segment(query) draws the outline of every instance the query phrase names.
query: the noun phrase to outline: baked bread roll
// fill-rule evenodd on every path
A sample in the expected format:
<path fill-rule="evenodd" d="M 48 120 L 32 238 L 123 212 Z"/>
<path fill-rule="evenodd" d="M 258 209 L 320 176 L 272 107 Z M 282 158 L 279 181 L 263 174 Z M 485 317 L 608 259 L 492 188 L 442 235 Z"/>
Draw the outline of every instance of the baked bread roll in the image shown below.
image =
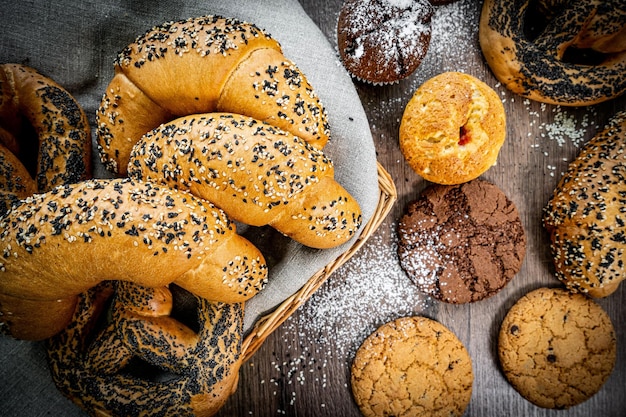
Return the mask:
<path fill-rule="evenodd" d="M 0 304 L 0 317 L 4 331 L 19 339 L 45 339 L 69 324 L 65 319 L 72 313 L 77 295 L 105 280 L 124 280 L 151 287 L 156 287 L 174 283 L 197 295 L 213 301 L 238 302 L 250 298 L 262 288 L 267 278 L 267 266 L 261 253 L 248 241 L 236 233 L 235 226 L 223 213 L 211 204 L 187 193 L 128 179 L 111 180 L 88 180 L 75 185 L 57 187 L 53 191 L 23 200 L 0 221 Z M 57 303 L 56 314 L 43 314 L 37 310 L 39 301 L 43 305 Z"/>
<path fill-rule="evenodd" d="M 179 118 L 148 133 L 137 143 L 131 155 L 128 171 L 132 178 L 153 182 L 158 182 L 189 191 L 193 194 L 213 202 L 235 220 L 254 226 L 268 225 L 306 246 L 323 249 L 338 246 L 353 237 L 361 225 L 361 211 L 357 202 L 334 178 L 334 166 L 323 152 L 312 147 L 298 137 L 249 117 L 226 113 L 210 113 Z"/>
<path fill-rule="evenodd" d="M 486 0 L 483 4 L 479 27 L 479 41 L 484 56 L 491 69 L 500 82 L 513 92 L 537 101 L 566 106 L 579 106 L 595 104 L 617 97 L 626 90 L 626 8 L 616 2 L 607 2 L 600 0 L 585 0 L 570 2 L 563 0 L 543 0 L 536 2 L 539 12 L 535 12 L 532 1 Z M 547 21 L 539 34 L 528 34 L 529 20 L 536 26 L 541 26 L 541 20 Z"/>
<path fill-rule="evenodd" d="M 626 112 L 622 111 L 614 116 L 608 125 L 585 145 L 559 182 L 543 213 L 543 223 L 550 235 L 552 253 L 557 276 L 571 291 L 588 293 L 591 297 L 604 297 L 614 292 L 626 275 L 626 268 L 624 264 L 626 257 L 626 219 L 625 210 L 626 182 L 624 168 L 626 164 Z"/>
<path fill-rule="evenodd" d="M 506 118 L 503 104 L 495 91 L 482 81 L 470 75 L 458 72 L 444 72 L 429 79 L 420 86 L 407 104 L 402 117 L 399 132 L 400 149 L 407 162 L 416 173 L 428 181 L 445 185 L 457 185 L 477 178 L 494 165 L 506 136 Z"/>
<path fill-rule="evenodd" d="M 6 214 L 15 203 L 22 199 L 32 195 L 37 192 L 37 188 L 36 183 L 26 168 L 18 158 L 6 147 L 0 141 L 0 217 Z"/>
<path fill-rule="evenodd" d="M 243 313 L 243 303 L 213 303 L 187 293 L 182 294 L 177 286 L 152 288 L 141 287 L 132 283 L 119 281 L 103 283 L 82 295 L 71 326 L 47 342 L 48 360 L 54 383 L 61 392 L 93 417 L 112 416 L 151 416 L 204 417 L 214 415 L 236 388 L 241 360 L 241 348 Z M 179 298 L 184 298 L 187 305 L 181 305 Z"/>
<path fill-rule="evenodd" d="M 249 117 L 226 113 L 212 113 L 182 117 L 149 132 L 137 143 L 131 154 L 128 171 L 130 177 L 151 182 L 158 182 L 189 191 L 193 194 L 214 203 L 235 220 L 253 226 L 269 225 L 300 243 L 313 248 L 328 248 L 340 245 L 355 235 L 362 221 L 360 207 L 356 201 L 334 178 L 334 166 L 321 150 L 316 149 L 296 136 Z"/>
<path fill-rule="evenodd" d="M 44 192 L 63 184 L 75 183 L 91 177 L 91 139 L 89 123 L 82 108 L 66 90 L 54 81 L 29 67 L 17 64 L 2 64 L 0 70 L 0 142 L 19 159 L 37 185 L 37 191 Z M 29 129 L 25 128 L 24 121 L 31 126 L 37 138 L 30 138 Z"/>
<path fill-rule="evenodd" d="M 115 62 L 115 75 L 106 90 L 96 117 L 98 142 L 102 163 L 113 172 L 125 176 L 130 150 L 142 135 L 163 123 L 180 116 L 217 111 L 240 113 L 265 121 L 296 135 L 320 149 L 324 146 L 330 135 L 325 110 L 304 74 L 282 54 L 280 44 L 268 34 L 252 24 L 216 16 L 204 16 L 175 22 L 167 22 L 150 30 L 122 51 Z"/>

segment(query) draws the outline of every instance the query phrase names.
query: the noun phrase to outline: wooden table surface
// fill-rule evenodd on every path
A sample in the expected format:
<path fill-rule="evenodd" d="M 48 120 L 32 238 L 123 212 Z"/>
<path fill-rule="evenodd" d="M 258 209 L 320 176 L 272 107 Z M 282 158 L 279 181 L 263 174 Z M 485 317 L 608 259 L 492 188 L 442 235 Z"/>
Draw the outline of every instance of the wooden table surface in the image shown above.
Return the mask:
<path fill-rule="evenodd" d="M 372 86 L 355 83 L 370 123 L 379 161 L 393 178 L 397 188 L 398 200 L 383 224 L 357 254 L 329 278 L 319 291 L 275 331 L 251 359 L 242 366 L 238 389 L 221 411 L 220 416 L 360 416 L 350 390 L 350 365 L 356 350 L 364 338 L 384 322 L 406 315 L 419 314 L 436 319 L 453 331 L 466 346 L 472 359 L 474 375 L 472 398 L 465 416 L 625 416 L 626 412 L 626 290 L 623 285 L 615 294 L 597 301 L 610 315 L 617 333 L 618 355 L 615 369 L 599 393 L 584 403 L 564 411 L 544 410 L 525 400 L 511 387 L 499 369 L 496 347 L 496 336 L 505 313 L 523 295 L 536 287 L 560 285 L 553 275 L 547 235 L 540 222 L 542 209 L 570 161 L 576 156 L 581 145 L 618 110 L 626 108 L 626 97 L 591 107 L 573 108 L 544 105 L 513 95 L 497 82 L 484 61 L 478 45 L 478 18 L 481 2 L 476 0 L 459 0 L 451 5 L 438 7 L 433 18 L 432 40 L 425 60 L 411 77 L 393 86 Z M 395 228 L 408 203 L 417 197 L 426 184 L 405 162 L 398 146 L 398 130 L 404 107 L 418 86 L 433 75 L 450 70 L 463 71 L 482 79 L 500 94 L 507 113 L 507 138 L 496 164 L 483 177 L 499 186 L 518 207 L 527 235 L 527 252 L 521 271 L 499 294 L 477 303 L 462 305 L 445 305 L 417 292 L 400 268 L 397 258 Z M 336 22 L 343 0 L 300 0 L 303 6 L 332 44 L 336 46 Z M 341 65 L 339 59 L 327 65 Z"/>

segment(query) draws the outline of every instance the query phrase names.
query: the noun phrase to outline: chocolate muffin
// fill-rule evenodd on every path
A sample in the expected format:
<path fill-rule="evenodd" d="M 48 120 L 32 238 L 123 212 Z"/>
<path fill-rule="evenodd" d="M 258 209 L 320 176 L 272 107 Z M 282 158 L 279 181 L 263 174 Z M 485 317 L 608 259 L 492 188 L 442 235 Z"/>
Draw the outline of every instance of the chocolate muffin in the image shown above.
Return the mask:
<path fill-rule="evenodd" d="M 399 239 L 398 250 L 401 267 L 420 290 L 441 301 L 458 304 L 478 301 L 496 294 L 519 272 L 525 255 L 526 241 L 524 229 L 516 207 L 498 187 L 484 180 L 478 179 L 466 183 L 448 186 L 433 184 L 426 188 L 417 200 L 410 204 L 406 214 L 400 219 L 397 230 Z"/>
<path fill-rule="evenodd" d="M 374 84 L 390 84 L 407 77 L 417 69 L 427 52 L 431 36 L 431 20 L 434 9 L 429 0 L 385 0 L 379 1 L 365 0 L 346 0 L 341 9 L 338 21 L 337 34 L 339 52 L 345 67 L 352 76 L 359 80 Z"/>

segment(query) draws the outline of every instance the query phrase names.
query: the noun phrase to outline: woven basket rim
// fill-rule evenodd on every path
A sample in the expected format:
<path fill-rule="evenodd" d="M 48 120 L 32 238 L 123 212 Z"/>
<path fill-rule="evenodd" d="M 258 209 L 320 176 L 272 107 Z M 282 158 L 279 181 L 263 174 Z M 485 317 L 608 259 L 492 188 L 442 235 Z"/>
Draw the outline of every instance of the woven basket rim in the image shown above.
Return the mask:
<path fill-rule="evenodd" d="M 276 307 L 273 311 L 258 319 L 251 330 L 242 342 L 242 361 L 244 362 L 251 358 L 260 347 L 268 336 L 275 330 L 303 304 L 310 298 L 313 294 L 329 277 L 332 273 L 352 257 L 378 228 L 389 213 L 398 197 L 395 185 L 391 177 L 381 164 L 377 161 L 378 182 L 380 194 L 376 210 L 352 246 L 315 274 L 297 291 Z"/>

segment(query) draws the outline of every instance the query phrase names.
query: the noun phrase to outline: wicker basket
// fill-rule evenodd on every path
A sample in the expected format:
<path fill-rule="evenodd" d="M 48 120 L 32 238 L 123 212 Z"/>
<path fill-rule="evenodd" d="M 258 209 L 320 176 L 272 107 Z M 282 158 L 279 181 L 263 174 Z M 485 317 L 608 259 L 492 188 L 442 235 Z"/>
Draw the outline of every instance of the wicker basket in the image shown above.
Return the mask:
<path fill-rule="evenodd" d="M 243 342 L 242 351 L 243 360 L 247 362 L 260 347 L 268 336 L 275 330 L 296 310 L 310 298 L 313 294 L 328 278 L 332 273 L 352 257 L 381 224 L 391 209 L 397 198 L 395 184 L 386 170 L 378 163 L 377 168 L 380 193 L 376 210 L 359 237 L 351 247 L 332 262 L 312 276 L 301 289 L 282 302 L 273 312 L 258 319 L 254 326 Z"/>

